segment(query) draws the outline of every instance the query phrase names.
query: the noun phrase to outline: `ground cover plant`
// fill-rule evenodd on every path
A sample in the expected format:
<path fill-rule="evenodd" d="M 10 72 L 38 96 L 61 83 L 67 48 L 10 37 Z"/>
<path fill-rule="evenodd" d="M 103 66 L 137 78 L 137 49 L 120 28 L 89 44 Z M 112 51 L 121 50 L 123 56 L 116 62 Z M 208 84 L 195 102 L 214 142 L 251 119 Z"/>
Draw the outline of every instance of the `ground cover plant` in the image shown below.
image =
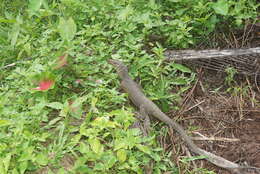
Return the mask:
<path fill-rule="evenodd" d="M 205 39 L 221 25 L 225 27 L 241 27 L 244 21 L 256 19 L 258 6 L 256 1 L 250 0 L 211 1 L 171 0 L 162 1 L 150 0 L 91 0 L 87 1 L 81 0 L 1 0 L 0 7 L 0 71 L 0 174 L 47 173 L 144 173 L 144 169 L 152 160 L 153 164 L 152 173 L 179 173 L 178 165 L 171 158 L 171 153 L 163 151 L 156 138 L 160 131 L 156 124 L 148 137 L 143 137 L 138 129 L 129 128 L 135 121 L 135 108 L 132 107 L 125 94 L 120 91 L 118 78 L 111 66 L 106 63 L 107 59 L 112 58 L 119 59 L 130 65 L 130 72 L 133 78 L 139 81 L 147 95 L 161 107 L 163 111 L 178 110 L 177 104 L 181 99 L 182 94 L 191 88 L 196 78 L 196 74 L 186 67 L 175 63 L 165 63 L 163 53 L 166 48 L 172 48 L 179 49 L 193 47 L 203 39 Z M 205 169 L 189 169 L 189 173 L 213 173 Z M 183 165 L 190 165 L 186 161 Z M 175 87 L 179 89 L 172 92 Z"/>

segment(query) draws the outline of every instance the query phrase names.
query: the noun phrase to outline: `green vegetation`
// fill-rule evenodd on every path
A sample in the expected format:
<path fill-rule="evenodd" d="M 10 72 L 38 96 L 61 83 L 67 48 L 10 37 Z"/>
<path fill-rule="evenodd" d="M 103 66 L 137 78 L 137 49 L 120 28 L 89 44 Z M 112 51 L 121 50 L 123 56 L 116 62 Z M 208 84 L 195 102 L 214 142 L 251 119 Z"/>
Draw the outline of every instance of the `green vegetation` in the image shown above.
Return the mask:
<path fill-rule="evenodd" d="M 160 148 L 155 138 L 158 132 L 154 129 L 149 137 L 142 137 L 139 130 L 128 128 L 134 121 L 134 110 L 129 103 L 125 94 L 120 93 L 118 77 L 106 60 L 112 58 L 120 59 L 131 65 L 130 72 L 133 77 L 139 77 L 146 94 L 153 100 L 165 111 L 178 109 L 175 105 L 179 100 L 182 93 L 189 89 L 196 76 L 191 70 L 181 65 L 173 63 L 167 64 L 163 62 L 163 51 L 167 48 L 184 48 L 191 47 L 218 29 L 217 26 L 224 25 L 228 27 L 240 27 L 245 19 L 255 19 L 257 14 L 257 2 L 252 0 L 219 0 L 215 2 L 203 0 L 127 0 L 12 0 L 1 0 L 0 7 L 0 123 L 0 174 L 8 174 L 39 173 L 44 170 L 50 173 L 143 173 L 143 169 L 152 159 L 154 163 L 153 168 L 154 173 L 162 173 L 167 171 L 171 173 L 178 173 L 178 169 L 168 154 Z M 170 94 L 170 90 L 178 85 L 178 92 Z M 64 165 L 68 157 L 73 161 L 71 165 Z M 202 173 L 212 173 L 203 169 Z"/>

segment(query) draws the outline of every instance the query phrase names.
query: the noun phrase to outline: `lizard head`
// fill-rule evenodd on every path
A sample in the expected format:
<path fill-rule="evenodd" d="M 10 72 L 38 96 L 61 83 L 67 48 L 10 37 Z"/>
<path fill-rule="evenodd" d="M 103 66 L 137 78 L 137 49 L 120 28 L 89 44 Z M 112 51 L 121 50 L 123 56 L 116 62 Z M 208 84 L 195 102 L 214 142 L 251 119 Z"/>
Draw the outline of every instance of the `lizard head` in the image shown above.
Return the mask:
<path fill-rule="evenodd" d="M 117 72 L 120 77 L 122 78 L 126 77 L 127 74 L 128 76 L 128 69 L 124 64 L 124 63 L 118 60 L 113 59 L 109 59 L 108 62 L 109 64 L 113 65 L 116 69 Z"/>

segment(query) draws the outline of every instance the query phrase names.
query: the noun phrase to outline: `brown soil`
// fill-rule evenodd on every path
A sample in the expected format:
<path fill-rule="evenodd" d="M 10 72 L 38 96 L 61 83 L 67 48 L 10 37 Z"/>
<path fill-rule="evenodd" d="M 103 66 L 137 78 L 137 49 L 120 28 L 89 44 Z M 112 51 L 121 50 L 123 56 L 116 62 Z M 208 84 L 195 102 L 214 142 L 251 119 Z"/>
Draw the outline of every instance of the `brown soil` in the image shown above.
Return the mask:
<path fill-rule="evenodd" d="M 260 85 L 260 81 L 255 81 L 256 78 L 247 79 L 247 77 L 238 76 L 232 87 L 241 90 L 237 92 L 228 91 L 229 87 L 225 85 L 225 74 L 212 71 L 204 71 L 204 73 L 191 91 L 187 95 L 184 99 L 181 109 L 178 113 L 171 113 L 173 117 L 183 121 L 179 122 L 187 128 L 196 127 L 196 131 L 192 131 L 192 136 L 203 140 L 194 140 L 200 147 L 239 164 L 252 166 L 260 168 Z M 221 32 L 214 34 L 210 40 L 217 44 L 217 47 L 228 48 L 260 47 L 260 23 L 252 24 L 247 21 L 245 27 L 241 30 L 226 32 L 228 31 Z M 190 156 L 189 151 L 181 145 L 181 150 L 176 147 L 176 143 L 180 142 L 176 135 L 170 131 L 170 140 L 167 146 L 176 151 L 176 156 L 173 155 L 174 161 L 178 161 L 179 157 L 178 153 Z M 194 168 L 205 168 L 214 171 L 218 174 L 229 174 L 229 172 L 213 165 L 204 160 L 198 161 L 191 163 Z M 209 45 L 203 43 L 197 46 L 197 49 L 207 49 Z M 179 173 L 189 173 L 186 168 L 179 163 L 179 167 L 184 170 Z M 253 172 L 247 172 L 251 174 L 256 174 Z"/>
<path fill-rule="evenodd" d="M 224 74 L 218 74 L 218 75 L 210 73 L 203 74 L 203 77 L 198 81 L 194 87 L 186 97 L 181 110 L 177 113 L 171 113 L 172 117 L 179 118 L 181 124 L 188 128 L 193 127 L 192 136 L 201 139 L 199 140 L 194 140 L 199 146 L 208 151 L 212 152 L 229 160 L 240 164 L 252 166 L 260 168 L 260 91 L 256 88 L 254 88 L 255 84 L 249 81 L 244 79 L 244 83 L 240 85 L 237 84 L 232 86 L 244 90 L 237 93 L 233 92 L 226 92 L 229 88 L 224 86 Z M 229 174 L 229 172 L 214 166 L 202 159 L 200 162 L 195 162 L 193 168 L 203 167 L 214 171 L 220 174 Z M 188 156 L 186 148 L 184 151 L 182 147 L 182 153 Z M 170 143 L 172 147 L 176 145 L 176 141 Z M 220 91 L 214 92 L 215 88 L 220 88 Z M 174 134 L 172 139 L 176 139 L 177 135 Z"/>

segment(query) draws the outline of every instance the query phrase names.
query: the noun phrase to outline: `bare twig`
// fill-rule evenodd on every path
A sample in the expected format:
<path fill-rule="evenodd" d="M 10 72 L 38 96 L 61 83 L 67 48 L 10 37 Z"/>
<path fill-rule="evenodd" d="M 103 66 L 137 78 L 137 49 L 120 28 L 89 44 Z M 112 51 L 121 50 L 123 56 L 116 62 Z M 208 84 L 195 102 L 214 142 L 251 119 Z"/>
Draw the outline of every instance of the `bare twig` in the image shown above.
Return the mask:
<path fill-rule="evenodd" d="M 0 70 L 1 70 L 11 67 L 15 66 L 19 63 L 29 60 L 33 59 L 31 58 L 33 57 L 28 57 L 22 60 L 17 61 L 10 64 L 5 65 L 1 67 L 0 66 Z"/>
<path fill-rule="evenodd" d="M 193 140 L 202 141 L 216 141 L 231 142 L 236 142 L 240 141 L 240 139 L 234 138 L 217 137 L 207 137 L 197 132 L 192 132 L 197 134 L 201 136 L 199 137 L 192 137 Z"/>
<path fill-rule="evenodd" d="M 198 106 L 205 102 L 205 100 L 203 100 L 199 102 L 187 109 L 183 111 L 183 113 L 189 111 Z"/>

